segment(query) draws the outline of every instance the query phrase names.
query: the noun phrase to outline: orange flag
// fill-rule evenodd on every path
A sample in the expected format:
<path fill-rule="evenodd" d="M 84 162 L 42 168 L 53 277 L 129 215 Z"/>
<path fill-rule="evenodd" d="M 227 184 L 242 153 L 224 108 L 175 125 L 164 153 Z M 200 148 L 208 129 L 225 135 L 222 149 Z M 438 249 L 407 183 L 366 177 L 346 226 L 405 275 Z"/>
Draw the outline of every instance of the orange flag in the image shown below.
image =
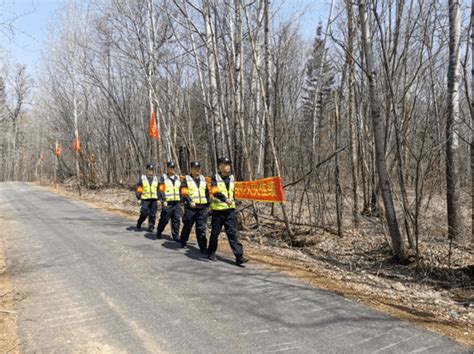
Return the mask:
<path fill-rule="evenodd" d="M 157 126 L 156 117 L 154 110 L 151 115 L 151 117 L 149 127 L 149 136 L 154 139 L 159 140 L 160 138 Z"/>
<path fill-rule="evenodd" d="M 60 156 L 62 151 L 60 146 L 58 145 L 56 145 L 55 150 L 55 154 L 58 158 Z"/>
<path fill-rule="evenodd" d="M 79 137 L 77 137 L 76 139 L 75 137 L 74 145 L 74 149 L 76 152 L 80 151 L 81 147 L 81 145 Z"/>

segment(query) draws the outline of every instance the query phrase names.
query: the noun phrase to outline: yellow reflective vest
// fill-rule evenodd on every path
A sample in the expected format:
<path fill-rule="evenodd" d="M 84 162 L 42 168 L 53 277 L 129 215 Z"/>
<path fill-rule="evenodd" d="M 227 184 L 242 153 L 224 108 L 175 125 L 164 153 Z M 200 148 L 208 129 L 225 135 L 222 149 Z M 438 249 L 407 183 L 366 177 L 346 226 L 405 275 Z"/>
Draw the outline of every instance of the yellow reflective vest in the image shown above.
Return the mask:
<path fill-rule="evenodd" d="M 202 175 L 199 176 L 199 187 L 196 183 L 192 176 L 188 175 L 186 175 L 186 182 L 188 190 L 189 196 L 194 204 L 207 204 L 208 202 L 207 198 L 206 197 L 206 188 L 207 184 L 204 176 Z"/>
<path fill-rule="evenodd" d="M 216 174 L 215 177 L 217 183 L 217 187 L 220 193 L 222 193 L 226 198 L 231 200 L 232 202 L 230 206 L 226 203 L 221 201 L 217 198 L 213 197 L 211 205 L 211 209 L 217 211 L 222 210 L 235 209 L 235 203 L 234 199 L 235 189 L 235 179 L 233 175 L 228 176 L 230 180 L 229 185 L 229 189 L 227 189 L 225 182 L 219 174 Z"/>
<path fill-rule="evenodd" d="M 143 190 L 141 197 L 142 200 L 151 199 L 158 199 L 158 180 L 156 176 L 153 176 L 152 184 L 149 183 L 148 178 L 144 175 L 142 175 L 141 179 Z"/>
<path fill-rule="evenodd" d="M 167 174 L 163 174 L 163 178 L 165 186 L 165 201 L 180 201 L 180 179 L 177 175 L 174 181 L 174 183 Z"/>

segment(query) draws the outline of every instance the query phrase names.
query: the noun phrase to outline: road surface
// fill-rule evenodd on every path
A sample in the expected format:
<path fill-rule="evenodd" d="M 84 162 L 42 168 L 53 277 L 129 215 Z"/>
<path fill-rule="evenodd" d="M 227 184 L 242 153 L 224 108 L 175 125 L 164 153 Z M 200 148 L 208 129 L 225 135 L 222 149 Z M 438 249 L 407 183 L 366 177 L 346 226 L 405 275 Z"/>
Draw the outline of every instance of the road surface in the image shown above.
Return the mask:
<path fill-rule="evenodd" d="M 100 211 L 28 184 L 0 182 L 0 216 L 16 219 L 14 230 L 6 236 L 7 265 L 16 291 L 21 295 L 17 305 L 19 333 L 24 353 L 57 353 L 84 352 L 135 353 L 271 353 L 279 352 L 304 353 L 426 352 L 430 353 L 473 352 L 471 348 L 389 316 L 377 312 L 332 293 L 315 289 L 286 276 L 251 263 L 244 268 L 234 266 L 232 258 L 223 256 L 219 262 L 210 262 L 193 248 L 184 250 L 168 239 L 156 240 L 150 234 L 127 230 L 134 223 L 129 220 Z"/>

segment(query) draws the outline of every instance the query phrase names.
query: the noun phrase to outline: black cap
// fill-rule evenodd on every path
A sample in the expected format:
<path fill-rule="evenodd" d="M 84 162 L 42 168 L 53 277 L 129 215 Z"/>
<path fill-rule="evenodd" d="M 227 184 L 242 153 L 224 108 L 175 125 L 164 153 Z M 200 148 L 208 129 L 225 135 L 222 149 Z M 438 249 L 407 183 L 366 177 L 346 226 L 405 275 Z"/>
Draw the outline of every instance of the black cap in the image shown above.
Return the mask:
<path fill-rule="evenodd" d="M 194 161 L 190 163 L 191 168 L 200 168 L 201 166 L 199 162 L 195 161 Z"/>
<path fill-rule="evenodd" d="M 147 170 L 153 170 L 154 169 L 154 165 L 152 164 L 147 164 L 146 167 Z"/>
<path fill-rule="evenodd" d="M 217 161 L 218 164 L 230 164 L 231 162 L 231 160 L 227 157 L 219 157 Z"/>
<path fill-rule="evenodd" d="M 175 168 L 176 166 L 174 162 L 172 161 L 168 161 L 167 163 L 167 167 L 170 168 Z"/>

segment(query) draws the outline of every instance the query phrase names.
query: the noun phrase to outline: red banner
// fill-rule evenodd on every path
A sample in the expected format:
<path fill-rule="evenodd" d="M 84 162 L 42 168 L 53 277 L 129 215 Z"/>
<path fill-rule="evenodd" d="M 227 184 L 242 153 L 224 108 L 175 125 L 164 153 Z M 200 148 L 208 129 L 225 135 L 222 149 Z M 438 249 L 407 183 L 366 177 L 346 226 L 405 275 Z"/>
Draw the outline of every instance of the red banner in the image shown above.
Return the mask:
<path fill-rule="evenodd" d="M 242 181 L 236 182 L 235 191 L 235 199 L 241 199 L 257 201 L 262 202 L 285 202 L 285 197 L 283 189 L 282 177 L 271 177 L 252 181 Z"/>
<path fill-rule="evenodd" d="M 235 181 L 235 199 L 244 200 L 250 200 L 262 202 L 280 203 L 286 201 L 283 189 L 282 177 L 271 177 L 250 181 Z M 205 177 L 210 191 L 211 189 L 211 177 Z M 181 180 L 186 177 L 181 176 Z"/>
<path fill-rule="evenodd" d="M 149 136 L 154 139 L 159 140 L 159 133 L 157 127 L 156 116 L 154 110 L 151 115 L 151 117 L 149 127 Z"/>

